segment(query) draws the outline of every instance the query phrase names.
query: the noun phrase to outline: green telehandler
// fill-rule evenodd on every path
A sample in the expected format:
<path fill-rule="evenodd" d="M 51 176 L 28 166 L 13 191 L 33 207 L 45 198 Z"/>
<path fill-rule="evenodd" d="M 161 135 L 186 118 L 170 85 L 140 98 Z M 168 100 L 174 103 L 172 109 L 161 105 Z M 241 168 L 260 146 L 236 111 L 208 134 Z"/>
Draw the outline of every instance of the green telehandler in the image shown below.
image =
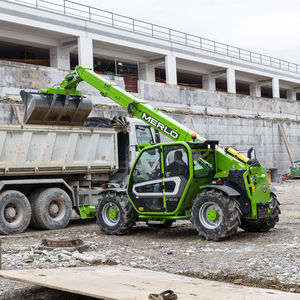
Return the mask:
<path fill-rule="evenodd" d="M 218 146 L 218 140 L 207 140 L 142 100 L 138 99 L 111 82 L 103 78 L 87 68 L 77 66 L 74 72 L 67 75 L 58 89 L 50 88 L 34 95 L 35 105 L 39 106 L 39 102 L 48 102 L 50 107 L 55 107 L 56 98 L 62 99 L 64 107 L 75 101 L 84 106 L 84 101 L 81 93 L 77 88 L 78 83 L 84 81 L 99 90 L 102 96 L 108 97 L 126 109 L 130 116 L 136 117 L 153 127 L 158 131 L 173 140 L 173 142 L 148 145 L 136 145 L 140 152 L 130 172 L 126 191 L 116 184 L 103 184 L 100 195 L 96 213 L 97 222 L 104 233 L 111 234 L 124 234 L 137 221 L 144 221 L 149 225 L 161 227 L 169 227 L 174 221 L 189 219 L 199 235 L 208 240 L 219 240 L 234 235 L 240 227 L 246 231 L 265 232 L 273 228 L 278 221 L 280 212 L 279 203 L 274 192 L 268 182 L 266 170 L 258 161 L 252 148 L 248 152 L 247 157 L 231 147 L 223 148 Z M 75 120 L 74 115 L 66 121 Z M 26 115 L 27 120 L 32 116 Z M 73 111 L 78 114 L 79 109 Z"/>

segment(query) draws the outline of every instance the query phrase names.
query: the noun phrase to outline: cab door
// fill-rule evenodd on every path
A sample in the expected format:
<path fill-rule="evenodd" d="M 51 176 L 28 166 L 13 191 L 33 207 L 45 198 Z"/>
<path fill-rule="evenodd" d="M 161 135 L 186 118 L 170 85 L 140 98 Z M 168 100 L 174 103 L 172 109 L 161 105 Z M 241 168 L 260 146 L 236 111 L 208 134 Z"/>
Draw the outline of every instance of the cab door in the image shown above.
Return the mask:
<path fill-rule="evenodd" d="M 129 184 L 128 189 L 128 194 L 136 209 L 141 212 L 164 212 L 163 178 L 162 173 L 162 163 L 161 165 L 162 157 L 162 150 L 161 146 L 151 147 L 153 148 L 143 150 L 135 164 L 130 176 Z"/>
<path fill-rule="evenodd" d="M 166 212 L 169 213 L 175 211 L 178 206 L 180 200 L 182 196 L 189 178 L 189 171 L 188 152 L 185 146 L 181 144 L 177 144 L 173 145 L 167 145 L 163 147 L 163 157 L 164 161 L 163 166 L 163 180 L 164 192 L 163 190 Z"/>

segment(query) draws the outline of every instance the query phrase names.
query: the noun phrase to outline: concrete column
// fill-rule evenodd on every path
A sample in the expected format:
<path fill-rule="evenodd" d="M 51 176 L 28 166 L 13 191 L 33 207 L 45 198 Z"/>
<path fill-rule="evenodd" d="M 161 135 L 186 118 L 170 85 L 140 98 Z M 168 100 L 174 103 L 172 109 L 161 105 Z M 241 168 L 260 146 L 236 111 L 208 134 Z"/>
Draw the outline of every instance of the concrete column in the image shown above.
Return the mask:
<path fill-rule="evenodd" d="M 273 98 L 280 98 L 279 80 L 277 77 L 273 77 L 275 78 L 272 78 L 272 94 Z"/>
<path fill-rule="evenodd" d="M 250 83 L 250 96 L 255 97 L 261 97 L 261 86 L 256 83 L 252 83 L 251 85 Z"/>
<path fill-rule="evenodd" d="M 70 70 L 70 49 L 68 48 L 62 48 L 59 47 L 55 48 L 51 48 L 50 51 L 50 67 L 58 68 L 61 69 Z"/>
<path fill-rule="evenodd" d="M 291 90 L 287 90 L 287 99 L 291 100 L 295 100 L 297 99 L 296 94 L 296 90 L 294 89 L 289 89 Z"/>
<path fill-rule="evenodd" d="M 165 58 L 165 65 L 166 79 L 166 83 L 168 84 L 172 84 L 176 85 L 177 83 L 177 74 L 176 61 L 176 57 L 172 55 L 166 55 Z"/>
<path fill-rule="evenodd" d="M 78 57 L 79 65 L 84 67 L 88 67 L 93 69 L 93 43 L 92 39 L 83 36 L 79 36 L 78 39 Z"/>
<path fill-rule="evenodd" d="M 144 63 L 140 63 L 139 66 L 139 79 L 142 80 L 149 82 L 155 82 L 155 65 L 152 65 Z"/>
<path fill-rule="evenodd" d="M 236 85 L 235 74 L 235 70 L 231 68 L 229 68 L 226 70 L 227 80 L 227 92 L 230 93 L 236 93 Z"/>
<path fill-rule="evenodd" d="M 216 82 L 215 77 L 209 74 L 207 75 L 203 75 L 202 77 L 202 81 L 203 89 L 210 91 L 215 91 L 216 89 Z"/>

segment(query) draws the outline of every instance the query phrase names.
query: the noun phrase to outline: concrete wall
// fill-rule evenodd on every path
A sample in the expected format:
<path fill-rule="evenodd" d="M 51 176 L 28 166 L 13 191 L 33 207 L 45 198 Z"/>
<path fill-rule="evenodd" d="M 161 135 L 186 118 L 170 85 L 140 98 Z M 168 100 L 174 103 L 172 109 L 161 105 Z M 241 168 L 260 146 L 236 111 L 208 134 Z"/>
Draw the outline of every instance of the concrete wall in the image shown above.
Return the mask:
<path fill-rule="evenodd" d="M 157 106 L 169 113 L 175 118 L 188 127 L 195 129 L 196 132 L 208 139 L 219 139 L 221 146 L 233 145 L 242 150 L 246 150 L 253 146 L 256 148 L 257 156 L 261 163 L 268 168 L 277 168 L 280 175 L 289 172 L 289 158 L 283 142 L 278 126 L 279 121 L 283 124 L 290 144 L 294 159 L 300 159 L 300 102 L 292 101 L 284 99 L 268 99 L 217 92 L 211 92 L 200 89 L 195 89 L 184 87 L 167 85 L 159 83 L 149 83 L 140 81 L 139 85 L 141 97 L 149 101 L 152 105 Z"/>
<path fill-rule="evenodd" d="M 70 70 L 65 70 L 40 66 L 4 61 L 0 61 L 0 100 L 10 99 L 21 100 L 19 94 L 21 89 L 30 90 L 38 90 L 59 85 L 67 74 L 71 72 Z M 95 104 L 100 101 L 98 99 L 99 91 L 82 81 L 79 86 L 82 91 L 83 95 L 89 95 L 92 100 Z M 102 76 L 109 80 L 118 84 L 121 88 L 125 87 L 123 78 L 112 76 Z"/>
<path fill-rule="evenodd" d="M 222 146 L 233 145 L 240 150 L 246 150 L 252 146 L 256 147 L 258 159 L 268 168 L 277 168 L 280 175 L 289 172 L 289 159 L 278 126 L 279 121 L 283 124 L 295 159 L 300 159 L 300 151 L 299 147 L 300 141 L 300 102 L 278 99 L 267 99 L 216 92 L 211 92 L 198 89 L 139 81 L 139 97 L 146 99 L 154 106 L 167 113 L 183 124 L 193 129 L 198 133 L 208 139 L 219 139 Z M 49 87 L 61 81 L 68 71 L 51 68 L 6 62 L 0 62 L 0 99 L 8 102 L 12 99 L 20 99 L 18 95 L 20 89 L 33 90 Z M 111 116 L 119 114 L 127 115 L 126 111 L 122 109 L 109 99 L 101 97 L 98 91 L 84 83 L 80 83 L 84 94 L 92 98 L 95 108 L 91 115 L 95 116 L 100 115 Z M 9 123 L 14 120 L 10 104 L 0 104 L 0 123 Z M 119 86 L 124 87 L 122 78 L 117 77 L 112 78 Z"/>

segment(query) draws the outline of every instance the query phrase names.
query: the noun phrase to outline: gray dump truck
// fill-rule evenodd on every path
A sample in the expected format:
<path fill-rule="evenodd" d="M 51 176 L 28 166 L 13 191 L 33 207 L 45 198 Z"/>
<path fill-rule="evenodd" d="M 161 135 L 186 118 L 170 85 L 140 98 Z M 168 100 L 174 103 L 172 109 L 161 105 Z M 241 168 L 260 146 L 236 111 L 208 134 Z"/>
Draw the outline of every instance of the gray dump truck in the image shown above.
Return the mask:
<path fill-rule="evenodd" d="M 74 105 L 74 99 L 70 102 L 74 107 L 72 115 L 73 121 L 65 117 L 70 114 L 68 103 L 59 104 L 55 99 L 50 103 L 32 103 L 33 99 L 26 99 L 26 92 L 22 95 L 25 105 L 24 114 L 25 125 L 0 125 L 0 234 L 10 234 L 23 232 L 29 225 L 38 229 L 58 229 L 67 226 L 71 217 L 73 209 L 83 218 L 90 218 L 94 217 L 101 187 L 106 184 L 125 186 L 129 172 L 138 152 L 137 145 L 157 142 L 158 136 L 153 128 L 137 119 L 119 117 L 112 120 L 101 118 L 86 118 L 78 113 L 81 99 L 78 99 L 78 104 Z M 56 122 L 50 112 L 54 108 L 58 110 Z M 90 109 L 86 111 L 86 116 L 92 110 L 91 104 Z M 82 119 L 76 118 L 76 114 Z"/>

